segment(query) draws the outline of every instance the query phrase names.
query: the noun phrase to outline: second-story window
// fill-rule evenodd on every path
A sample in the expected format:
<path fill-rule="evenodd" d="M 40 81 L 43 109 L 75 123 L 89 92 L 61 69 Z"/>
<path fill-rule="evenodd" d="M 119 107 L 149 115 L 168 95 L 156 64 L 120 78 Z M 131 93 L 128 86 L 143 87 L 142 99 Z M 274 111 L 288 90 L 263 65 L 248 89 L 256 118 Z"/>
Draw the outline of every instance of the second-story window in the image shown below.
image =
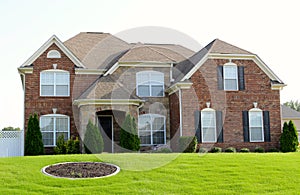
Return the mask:
<path fill-rule="evenodd" d="M 136 91 L 137 95 L 141 97 L 163 97 L 164 95 L 164 74 L 160 72 L 154 71 L 141 71 L 143 72 L 138 72 L 136 75 L 136 86 L 137 84 Z"/>
<path fill-rule="evenodd" d="M 40 95 L 43 96 L 69 96 L 70 94 L 70 76 L 68 71 L 58 70 L 45 70 L 47 71 L 42 71 L 40 74 Z"/>
<path fill-rule="evenodd" d="M 226 65 L 225 63 L 224 67 L 223 72 L 224 70 L 223 76 L 224 74 L 224 90 L 238 90 L 238 79 L 237 66 L 234 64 Z"/>

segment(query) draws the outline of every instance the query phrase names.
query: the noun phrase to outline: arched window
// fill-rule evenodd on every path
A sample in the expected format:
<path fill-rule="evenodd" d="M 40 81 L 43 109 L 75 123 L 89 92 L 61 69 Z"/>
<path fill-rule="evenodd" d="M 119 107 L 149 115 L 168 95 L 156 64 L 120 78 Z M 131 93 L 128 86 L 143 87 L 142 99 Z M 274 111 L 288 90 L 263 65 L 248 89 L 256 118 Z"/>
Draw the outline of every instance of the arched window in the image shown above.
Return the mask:
<path fill-rule="evenodd" d="M 50 50 L 47 54 L 47 58 L 61 58 L 61 56 L 60 52 L 59 52 L 56 50 Z"/>
<path fill-rule="evenodd" d="M 42 134 L 42 139 L 45 147 L 46 146 L 56 146 L 56 143 L 59 136 L 63 135 L 66 142 L 69 139 L 70 135 L 70 123 L 69 116 L 58 114 L 49 114 L 47 115 L 42 115 L 40 118 L 40 126 Z"/>
<path fill-rule="evenodd" d="M 217 142 L 216 125 L 216 112 L 214 109 L 208 108 L 206 108 L 201 111 L 201 124 L 202 142 L 204 143 L 208 143 Z"/>
<path fill-rule="evenodd" d="M 165 116 L 157 114 L 143 114 L 138 117 L 138 122 L 139 136 L 141 141 L 141 145 L 152 145 L 165 144 L 166 142 L 166 133 Z"/>
<path fill-rule="evenodd" d="M 252 108 L 254 109 L 249 110 L 249 134 L 250 142 L 263 142 L 264 140 L 264 136 L 263 113 L 261 109 L 257 108 Z"/>
<path fill-rule="evenodd" d="M 236 64 L 232 63 L 226 63 L 223 68 L 224 82 L 224 90 L 238 90 L 238 69 Z"/>
<path fill-rule="evenodd" d="M 41 72 L 40 75 L 40 95 L 43 96 L 69 96 L 70 92 L 70 75 L 68 71 L 60 70 L 54 69 L 56 70 L 46 70 Z"/>
<path fill-rule="evenodd" d="M 154 71 L 141 71 L 143 72 L 138 72 L 136 75 L 136 83 L 137 87 L 136 88 L 136 92 L 137 96 L 144 97 L 160 97 L 164 96 L 164 74 L 160 72 Z"/>

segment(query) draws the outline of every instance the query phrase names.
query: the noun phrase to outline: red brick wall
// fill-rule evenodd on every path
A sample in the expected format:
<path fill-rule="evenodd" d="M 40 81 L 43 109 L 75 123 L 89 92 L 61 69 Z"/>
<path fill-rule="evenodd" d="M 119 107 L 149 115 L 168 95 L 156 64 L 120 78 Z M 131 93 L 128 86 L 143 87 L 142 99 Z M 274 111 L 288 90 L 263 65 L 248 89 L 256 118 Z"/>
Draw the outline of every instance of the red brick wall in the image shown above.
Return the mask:
<path fill-rule="evenodd" d="M 217 65 L 222 65 L 228 62 L 228 60 L 215 60 L 209 59 L 200 68 L 199 70 L 192 75 L 191 80 L 193 83 L 192 89 L 186 90 L 182 90 L 182 107 L 184 108 L 183 112 L 183 123 L 185 135 L 191 135 L 195 133 L 194 116 L 193 111 L 197 110 L 194 105 L 190 104 L 192 98 L 198 98 L 198 110 L 206 108 L 206 102 L 211 102 L 211 106 L 213 109 L 223 111 L 224 131 L 224 143 L 214 144 L 223 147 L 227 147 L 231 146 L 239 148 L 243 147 L 247 147 L 252 149 L 257 146 L 262 146 L 267 149 L 270 148 L 279 147 L 279 139 L 281 131 L 280 112 L 280 94 L 278 90 L 271 90 L 271 83 L 269 77 L 251 60 L 233 60 L 232 62 L 240 66 L 244 66 L 245 87 L 246 89 L 242 91 L 228 91 L 218 90 L 217 85 Z M 270 111 L 270 118 L 271 142 L 265 143 L 245 143 L 243 137 L 242 112 L 243 111 L 253 108 L 253 102 L 258 102 L 258 107 L 263 110 Z"/>

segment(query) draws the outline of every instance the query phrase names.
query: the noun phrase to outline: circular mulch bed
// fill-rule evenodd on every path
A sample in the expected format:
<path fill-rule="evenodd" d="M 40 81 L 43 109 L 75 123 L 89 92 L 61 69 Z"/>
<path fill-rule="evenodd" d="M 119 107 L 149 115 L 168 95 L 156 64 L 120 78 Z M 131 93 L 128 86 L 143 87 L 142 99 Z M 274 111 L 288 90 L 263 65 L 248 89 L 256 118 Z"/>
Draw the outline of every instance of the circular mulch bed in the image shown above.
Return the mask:
<path fill-rule="evenodd" d="M 110 164 L 97 162 L 67 162 L 65 163 L 61 163 L 47 166 L 42 169 L 42 172 L 47 175 L 55 177 L 64 178 L 78 179 L 79 178 L 101 178 L 111 176 L 116 174 L 121 170 L 118 166 Z"/>

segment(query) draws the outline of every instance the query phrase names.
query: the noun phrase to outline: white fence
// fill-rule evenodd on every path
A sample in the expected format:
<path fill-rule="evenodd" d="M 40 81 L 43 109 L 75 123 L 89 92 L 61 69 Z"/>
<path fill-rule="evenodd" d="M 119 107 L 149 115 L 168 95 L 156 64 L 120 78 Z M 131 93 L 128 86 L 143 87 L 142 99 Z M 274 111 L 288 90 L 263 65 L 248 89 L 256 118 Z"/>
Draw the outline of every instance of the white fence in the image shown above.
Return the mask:
<path fill-rule="evenodd" d="M 24 131 L 22 130 L 20 131 L 0 131 L 0 157 L 19 156 L 24 156 Z"/>

